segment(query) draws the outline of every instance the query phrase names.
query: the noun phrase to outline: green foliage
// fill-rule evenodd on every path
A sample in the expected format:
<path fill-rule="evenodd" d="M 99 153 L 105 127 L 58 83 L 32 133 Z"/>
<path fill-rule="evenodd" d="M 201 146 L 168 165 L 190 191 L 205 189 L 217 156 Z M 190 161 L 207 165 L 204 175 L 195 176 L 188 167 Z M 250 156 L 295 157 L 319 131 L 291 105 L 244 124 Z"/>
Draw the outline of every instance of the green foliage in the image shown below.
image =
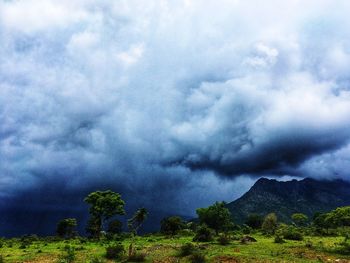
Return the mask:
<path fill-rule="evenodd" d="M 0 263 L 4 263 L 5 262 L 3 257 L 4 256 L 0 255 Z"/>
<path fill-rule="evenodd" d="M 185 225 L 181 217 L 177 216 L 170 216 L 172 217 L 168 217 L 161 220 L 161 227 L 160 229 L 161 233 L 169 235 L 174 235 L 176 234 L 185 227 Z"/>
<path fill-rule="evenodd" d="M 206 258 L 204 254 L 198 251 L 194 252 L 191 256 L 190 261 L 191 259 L 191 263 L 202 263 L 206 262 Z"/>
<path fill-rule="evenodd" d="M 75 233 L 75 229 L 77 226 L 77 222 L 75 218 L 66 218 L 68 219 L 64 219 L 58 222 L 56 230 L 57 235 L 61 237 L 62 238 L 71 238 L 73 237 Z"/>
<path fill-rule="evenodd" d="M 183 245 L 180 248 L 179 256 L 182 257 L 188 256 L 193 254 L 196 250 L 196 247 L 191 243 L 187 243 Z"/>
<path fill-rule="evenodd" d="M 254 229 L 260 229 L 264 220 L 264 219 L 261 215 L 257 214 L 250 214 L 247 218 L 245 222 L 245 224 Z"/>
<path fill-rule="evenodd" d="M 304 214 L 300 213 L 294 213 L 291 217 L 291 218 L 295 225 L 300 226 L 306 226 L 308 221 L 308 217 Z"/>
<path fill-rule="evenodd" d="M 201 224 L 205 224 L 216 231 L 217 235 L 219 231 L 226 231 L 230 228 L 232 227 L 232 220 L 230 211 L 226 208 L 226 203 L 224 202 L 217 202 L 207 208 L 200 208 L 196 210 L 199 220 Z"/>
<path fill-rule="evenodd" d="M 89 224 L 87 228 L 87 232 L 94 235 L 98 237 L 101 230 L 103 230 L 103 224 L 105 220 L 107 220 L 116 215 L 124 215 L 125 213 L 124 207 L 125 203 L 121 198 L 120 194 L 114 192 L 109 190 L 105 191 L 96 191 L 89 194 L 84 200 L 84 201 L 90 205 L 89 214 L 90 212 L 91 217 L 89 221 Z"/>
<path fill-rule="evenodd" d="M 223 246 L 230 244 L 230 240 L 229 236 L 225 235 L 220 235 L 217 240 L 220 245 L 225 245 Z"/>
<path fill-rule="evenodd" d="M 125 252 L 124 246 L 121 244 L 117 244 L 110 246 L 106 248 L 106 258 L 109 259 L 120 259 L 124 256 Z"/>
<path fill-rule="evenodd" d="M 294 240 L 299 241 L 303 240 L 303 236 L 300 231 L 296 227 L 292 226 L 288 226 L 283 229 L 282 230 L 282 234 L 284 239 L 290 240 Z"/>
<path fill-rule="evenodd" d="M 280 244 L 285 243 L 285 241 L 282 236 L 281 234 L 276 234 L 274 239 L 274 243 L 276 243 Z"/>
<path fill-rule="evenodd" d="M 346 255 L 350 255 L 350 242 L 349 237 L 350 236 L 346 235 L 343 241 L 339 244 L 338 253 L 344 254 Z"/>
<path fill-rule="evenodd" d="M 63 255 L 60 256 L 57 263 L 71 263 L 75 261 L 76 257 L 75 251 L 74 247 L 68 246 L 68 245 L 64 247 L 64 251 Z"/>
<path fill-rule="evenodd" d="M 328 226 L 335 227 L 339 227 L 350 226 L 350 206 L 345 206 L 347 207 L 340 207 L 333 210 L 326 215 L 325 221 Z"/>
<path fill-rule="evenodd" d="M 213 235 L 212 230 L 206 225 L 204 224 L 198 227 L 195 235 L 193 239 L 193 241 L 202 242 L 208 242 L 213 240 Z"/>
<path fill-rule="evenodd" d="M 97 256 L 92 257 L 89 261 L 89 263 L 106 263 L 106 260 Z"/>
<path fill-rule="evenodd" d="M 146 259 L 146 254 L 144 253 L 140 253 L 136 252 L 138 253 L 134 253 L 128 257 L 128 261 L 131 262 L 144 262 Z"/>
<path fill-rule="evenodd" d="M 135 213 L 132 218 L 128 220 L 128 227 L 133 234 L 137 234 L 138 229 L 142 226 L 143 222 L 147 219 L 148 213 L 149 212 L 145 209 L 147 208 L 139 208 Z"/>
<path fill-rule="evenodd" d="M 275 213 L 270 213 L 265 217 L 262 225 L 262 229 L 265 234 L 272 235 L 274 234 L 278 226 L 277 219 L 277 217 Z"/>

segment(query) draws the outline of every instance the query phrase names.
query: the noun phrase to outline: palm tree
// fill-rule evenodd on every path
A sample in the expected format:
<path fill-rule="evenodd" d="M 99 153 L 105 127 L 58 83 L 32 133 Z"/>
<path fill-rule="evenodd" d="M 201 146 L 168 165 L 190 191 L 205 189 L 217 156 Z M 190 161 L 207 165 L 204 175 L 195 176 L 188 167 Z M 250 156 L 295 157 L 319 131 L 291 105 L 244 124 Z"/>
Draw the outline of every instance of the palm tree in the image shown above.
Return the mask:
<path fill-rule="evenodd" d="M 133 247 L 134 239 L 137 234 L 137 232 L 142 225 L 145 220 L 146 220 L 148 213 L 147 209 L 145 208 L 139 208 L 135 213 L 132 218 L 128 220 L 128 227 L 132 235 L 132 242 L 130 243 L 129 250 L 129 257 L 134 254 L 135 251 L 134 251 Z"/>

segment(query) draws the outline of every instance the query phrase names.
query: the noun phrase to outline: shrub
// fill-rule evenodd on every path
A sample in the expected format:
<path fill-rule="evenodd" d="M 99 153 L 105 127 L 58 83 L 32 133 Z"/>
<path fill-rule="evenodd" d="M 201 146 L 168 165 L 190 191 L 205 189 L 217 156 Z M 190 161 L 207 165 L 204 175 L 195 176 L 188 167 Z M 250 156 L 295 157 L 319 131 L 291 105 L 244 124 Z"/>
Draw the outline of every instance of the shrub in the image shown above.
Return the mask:
<path fill-rule="evenodd" d="M 128 261 L 133 262 L 144 262 L 146 259 L 146 254 L 144 253 L 137 253 L 137 252 L 132 254 L 128 257 Z"/>
<path fill-rule="evenodd" d="M 106 261 L 102 258 L 100 258 L 96 256 L 92 258 L 89 260 L 89 263 L 105 263 Z"/>
<path fill-rule="evenodd" d="M 283 235 L 283 239 L 284 238 L 288 240 L 295 240 L 299 241 L 303 240 L 303 236 L 302 235 L 298 229 L 292 226 L 290 226 L 286 228 L 282 231 Z"/>
<path fill-rule="evenodd" d="M 339 245 L 341 246 L 338 248 L 338 252 L 342 254 L 349 255 L 350 255 L 350 243 L 349 236 L 346 235 L 344 241 L 342 241 Z"/>
<path fill-rule="evenodd" d="M 244 224 L 243 226 L 242 224 L 241 230 L 243 234 L 250 234 L 252 232 L 252 228 L 249 226 Z"/>
<path fill-rule="evenodd" d="M 115 244 L 117 245 L 110 246 L 106 248 L 106 258 L 111 259 L 119 259 L 124 256 L 125 251 L 124 246 L 121 244 Z"/>
<path fill-rule="evenodd" d="M 75 253 L 75 249 L 72 247 L 67 245 L 64 249 L 64 254 L 59 257 L 58 262 L 59 263 L 70 263 L 74 262 L 74 261 L 76 257 Z"/>
<path fill-rule="evenodd" d="M 278 225 L 277 221 L 277 217 L 275 213 L 269 213 L 265 218 L 262 225 L 262 229 L 265 234 L 270 235 L 274 234 L 276 230 Z"/>
<path fill-rule="evenodd" d="M 196 248 L 192 243 L 187 243 L 181 246 L 179 256 L 183 257 L 191 255 L 195 252 Z"/>
<path fill-rule="evenodd" d="M 4 263 L 5 262 L 3 257 L 4 256 L 0 255 L 0 263 Z"/>
<path fill-rule="evenodd" d="M 229 237 L 225 235 L 222 235 L 218 237 L 218 240 L 217 240 L 220 245 L 228 245 L 230 243 L 230 239 Z"/>
<path fill-rule="evenodd" d="M 285 241 L 281 235 L 279 234 L 278 233 L 275 237 L 274 242 L 275 243 L 281 244 L 286 242 Z"/>
<path fill-rule="evenodd" d="M 211 229 L 205 225 L 202 225 L 197 229 L 195 237 L 194 236 L 193 241 L 204 242 L 208 242 L 213 240 L 213 234 Z"/>
<path fill-rule="evenodd" d="M 199 252 L 194 252 L 196 253 L 193 253 L 190 259 L 192 263 L 202 263 L 206 262 L 206 258 L 204 254 Z"/>

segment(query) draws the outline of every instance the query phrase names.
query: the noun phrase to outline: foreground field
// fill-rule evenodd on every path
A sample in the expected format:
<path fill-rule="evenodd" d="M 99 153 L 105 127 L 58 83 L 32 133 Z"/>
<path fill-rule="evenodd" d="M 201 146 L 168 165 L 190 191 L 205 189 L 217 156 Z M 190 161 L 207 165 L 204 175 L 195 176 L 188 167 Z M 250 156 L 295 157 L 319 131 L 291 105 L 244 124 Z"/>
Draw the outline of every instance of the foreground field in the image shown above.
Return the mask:
<path fill-rule="evenodd" d="M 258 241 L 243 244 L 238 240 L 233 241 L 229 244 L 224 246 L 216 242 L 201 243 L 193 242 L 191 236 L 186 237 L 182 236 L 170 238 L 158 235 L 152 235 L 143 237 L 137 237 L 135 242 L 138 252 L 146 254 L 145 262 L 190 262 L 190 256 L 180 257 L 179 252 L 182 245 L 191 242 L 198 248 L 205 257 L 208 262 L 350 262 L 350 256 L 348 256 L 337 253 L 337 244 L 342 241 L 342 237 L 305 237 L 303 241 L 286 241 L 286 243 L 280 244 L 274 243 L 274 239 L 260 235 L 251 235 Z M 3 258 L 3 262 L 58 262 L 59 258 L 65 253 L 64 248 L 68 246 L 73 247 L 76 258 L 74 262 L 115 262 L 105 259 L 106 248 L 117 241 L 103 241 L 95 242 L 79 238 L 71 240 L 64 241 L 37 240 L 24 247 L 18 239 L 14 239 L 3 241 L 0 250 L 0 254 Z M 130 243 L 130 239 L 126 239 L 121 242 L 127 249 Z"/>

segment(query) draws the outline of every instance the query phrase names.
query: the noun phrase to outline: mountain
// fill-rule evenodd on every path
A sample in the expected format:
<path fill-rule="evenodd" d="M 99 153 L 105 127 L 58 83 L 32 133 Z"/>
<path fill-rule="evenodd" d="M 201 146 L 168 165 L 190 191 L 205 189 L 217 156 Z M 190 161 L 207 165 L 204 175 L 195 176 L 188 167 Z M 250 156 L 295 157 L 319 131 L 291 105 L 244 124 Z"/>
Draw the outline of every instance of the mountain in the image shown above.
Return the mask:
<path fill-rule="evenodd" d="M 289 222 L 290 218 L 293 213 L 303 213 L 311 217 L 317 212 L 325 212 L 340 206 L 350 205 L 350 183 L 341 180 L 327 181 L 319 181 L 314 179 L 308 178 L 299 181 L 295 180 L 283 182 L 272 179 L 260 178 L 243 196 L 232 202 L 227 204 L 227 206 L 231 212 L 236 223 L 244 223 L 248 215 L 252 213 L 256 213 L 264 216 L 271 212 L 275 212 L 281 222 Z"/>

